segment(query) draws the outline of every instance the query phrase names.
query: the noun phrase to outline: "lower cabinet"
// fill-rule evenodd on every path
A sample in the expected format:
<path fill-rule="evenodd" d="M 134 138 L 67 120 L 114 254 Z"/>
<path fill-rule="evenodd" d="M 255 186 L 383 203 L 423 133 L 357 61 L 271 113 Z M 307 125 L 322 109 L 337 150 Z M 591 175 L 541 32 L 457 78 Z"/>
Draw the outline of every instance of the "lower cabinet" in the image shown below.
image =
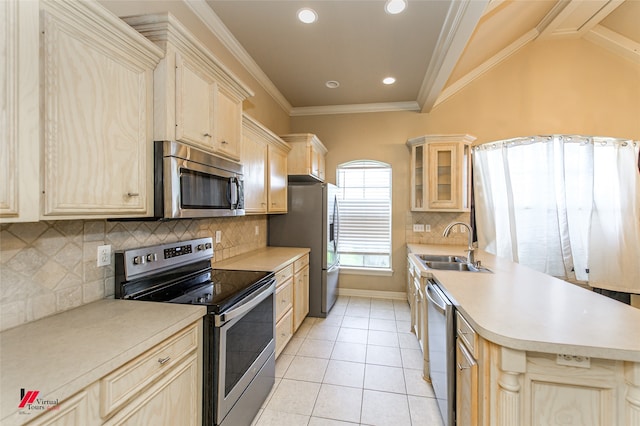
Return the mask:
<path fill-rule="evenodd" d="M 89 425 L 138 425 L 147 424 L 171 426 L 176 425 L 200 425 L 202 420 L 202 400 L 201 325 L 198 321 L 141 355 L 118 368 L 106 376 L 61 403 L 58 409 L 49 411 L 33 420 L 29 425 L 54 425 L 58 426 Z"/>
<path fill-rule="evenodd" d="M 462 426 L 473 426 L 478 425 L 478 365 L 476 361 L 477 335 L 465 319 L 457 311 L 456 316 L 456 350 L 455 354 L 456 376 L 456 424 Z"/>
<path fill-rule="evenodd" d="M 426 278 L 422 277 L 416 267 L 408 258 L 407 287 L 407 295 L 410 307 L 411 313 L 410 331 L 415 334 L 421 350 L 423 354 L 423 379 L 430 381 L 428 346 L 428 331 L 427 308 L 425 297 L 425 290 L 427 283 Z"/>
<path fill-rule="evenodd" d="M 294 263 L 294 301 L 293 320 L 294 330 L 298 329 L 309 312 L 309 256 L 305 255 Z"/>
<path fill-rule="evenodd" d="M 276 272 L 276 357 L 278 357 L 295 332 L 299 327 L 309 312 L 309 254 L 305 255 L 288 264 Z"/>

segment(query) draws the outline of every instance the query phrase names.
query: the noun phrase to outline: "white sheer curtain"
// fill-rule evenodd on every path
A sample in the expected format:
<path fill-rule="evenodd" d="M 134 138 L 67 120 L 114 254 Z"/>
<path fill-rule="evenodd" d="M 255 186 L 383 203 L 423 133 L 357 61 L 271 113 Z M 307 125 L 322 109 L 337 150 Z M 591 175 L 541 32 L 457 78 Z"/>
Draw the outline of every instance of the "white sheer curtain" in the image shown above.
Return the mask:
<path fill-rule="evenodd" d="M 628 292 L 640 292 L 640 257 L 639 176 L 636 162 L 638 158 L 638 143 L 631 141 L 575 136 L 536 136 L 484 144 L 474 148 L 474 165 L 477 229 L 479 246 L 490 252 L 558 277 L 588 281 L 594 286 Z"/>

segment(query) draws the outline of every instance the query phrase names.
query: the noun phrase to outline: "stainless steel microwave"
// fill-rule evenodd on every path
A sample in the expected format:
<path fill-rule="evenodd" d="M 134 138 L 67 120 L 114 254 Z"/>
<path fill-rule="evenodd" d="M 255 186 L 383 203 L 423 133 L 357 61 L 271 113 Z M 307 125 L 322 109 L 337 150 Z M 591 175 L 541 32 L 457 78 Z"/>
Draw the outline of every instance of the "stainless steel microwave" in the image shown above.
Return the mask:
<path fill-rule="evenodd" d="M 156 141 L 154 148 L 154 166 L 155 170 L 154 183 L 154 216 L 161 219 L 196 218 L 228 216 L 240 216 L 245 214 L 244 205 L 243 166 L 239 164 L 210 154 L 206 152 L 176 141 Z"/>

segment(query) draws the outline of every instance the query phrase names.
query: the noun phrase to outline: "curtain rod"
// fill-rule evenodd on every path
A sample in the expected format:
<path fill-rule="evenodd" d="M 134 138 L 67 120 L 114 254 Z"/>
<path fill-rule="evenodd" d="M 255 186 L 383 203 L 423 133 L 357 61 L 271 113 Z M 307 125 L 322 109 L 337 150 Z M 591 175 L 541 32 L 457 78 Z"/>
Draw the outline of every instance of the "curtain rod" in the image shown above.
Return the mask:
<path fill-rule="evenodd" d="M 633 147 L 638 147 L 639 141 L 635 140 L 620 138 L 593 136 L 571 135 L 536 135 L 534 136 L 520 137 L 484 143 L 472 146 L 472 150 L 477 150 L 496 149 L 505 147 L 508 148 L 514 146 L 527 145 L 537 143 L 546 143 L 555 141 L 559 141 L 565 143 L 596 144 L 603 145 L 612 144 L 620 144 L 624 147 L 631 143 Z"/>

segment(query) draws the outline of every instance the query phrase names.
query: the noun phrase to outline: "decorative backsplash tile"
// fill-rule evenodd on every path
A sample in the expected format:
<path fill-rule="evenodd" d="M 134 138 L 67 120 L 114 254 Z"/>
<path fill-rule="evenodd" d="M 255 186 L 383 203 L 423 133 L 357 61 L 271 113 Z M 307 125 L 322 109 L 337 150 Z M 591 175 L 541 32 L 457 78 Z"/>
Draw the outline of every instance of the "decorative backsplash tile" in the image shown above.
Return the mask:
<path fill-rule="evenodd" d="M 468 233 L 452 233 L 447 237 L 443 237 L 443 232 L 448 225 L 453 222 L 460 221 L 469 224 L 470 218 L 470 213 L 444 212 L 413 212 L 409 211 L 406 215 L 406 224 L 405 235 L 407 244 L 434 244 L 457 245 L 468 245 Z M 431 232 L 413 232 L 413 224 L 431 225 Z"/>
<path fill-rule="evenodd" d="M 216 231 L 221 231 L 221 242 L 214 245 L 214 262 L 267 246 L 267 217 L 262 215 L 233 218 L 222 218 L 152 222 L 142 221 L 112 222 L 104 220 L 83 220 L 4 224 L 0 225 L 0 331 L 107 297 L 113 297 L 114 284 L 113 253 L 111 265 L 106 267 L 96 267 L 97 246 L 108 244 L 112 246 L 112 253 L 121 250 L 209 236 L 214 237 Z"/>

